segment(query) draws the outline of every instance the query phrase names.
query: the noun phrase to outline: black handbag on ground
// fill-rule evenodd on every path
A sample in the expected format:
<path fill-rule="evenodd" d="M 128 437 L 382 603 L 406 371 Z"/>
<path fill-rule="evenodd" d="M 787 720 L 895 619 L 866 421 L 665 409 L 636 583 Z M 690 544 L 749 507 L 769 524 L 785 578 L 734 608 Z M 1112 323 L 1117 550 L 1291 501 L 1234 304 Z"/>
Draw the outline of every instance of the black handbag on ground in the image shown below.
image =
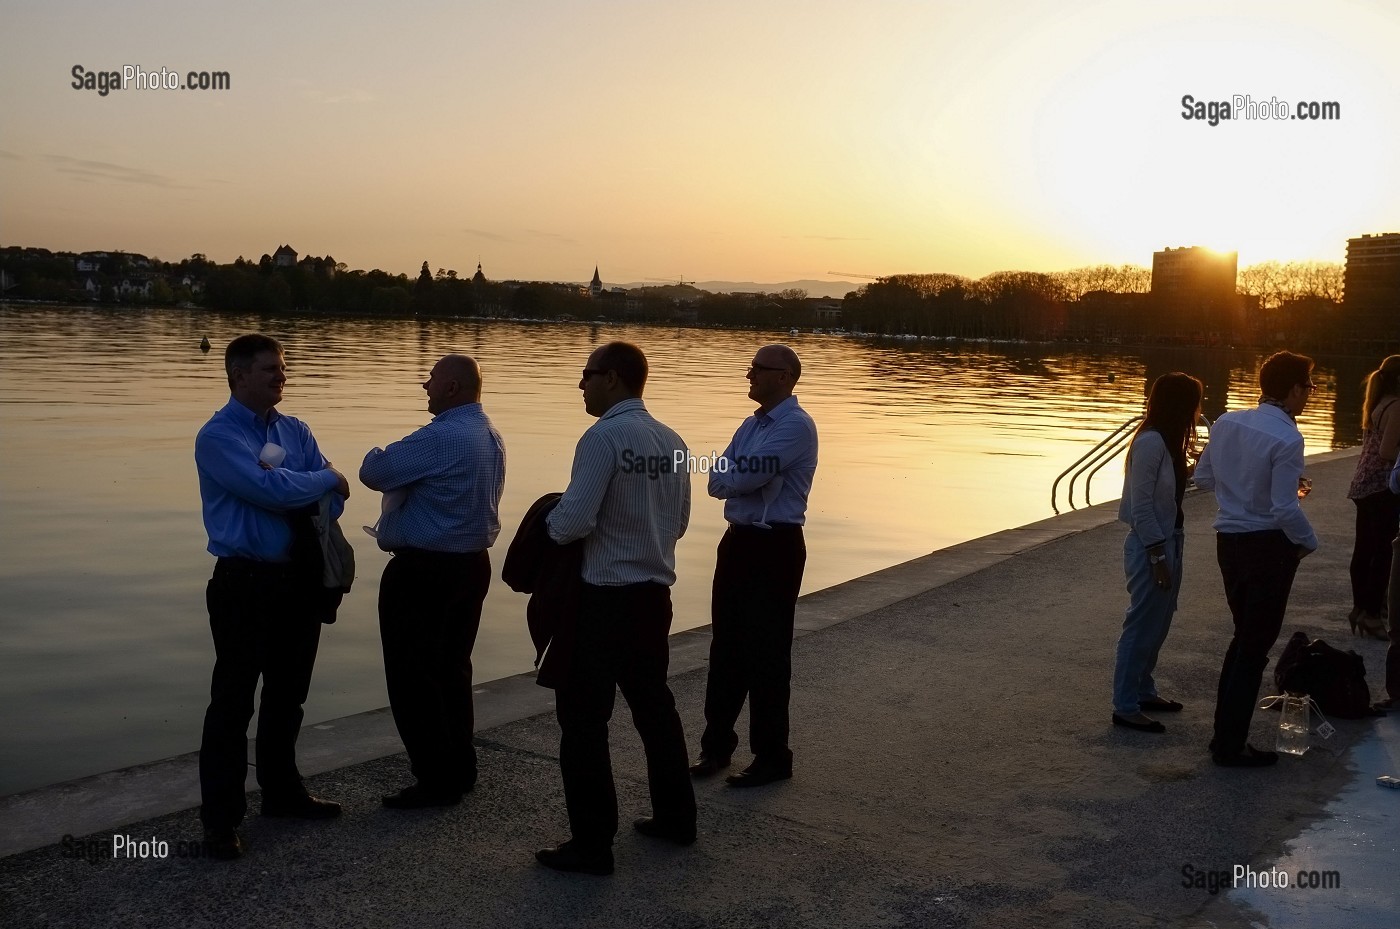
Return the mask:
<path fill-rule="evenodd" d="M 1275 666 L 1274 679 L 1280 692 L 1310 695 L 1324 714 L 1333 718 L 1356 719 L 1378 715 L 1372 708 L 1371 697 L 1365 678 L 1364 659 L 1353 650 L 1342 651 L 1319 639 L 1309 640 L 1304 632 L 1297 630 L 1290 639 Z"/>

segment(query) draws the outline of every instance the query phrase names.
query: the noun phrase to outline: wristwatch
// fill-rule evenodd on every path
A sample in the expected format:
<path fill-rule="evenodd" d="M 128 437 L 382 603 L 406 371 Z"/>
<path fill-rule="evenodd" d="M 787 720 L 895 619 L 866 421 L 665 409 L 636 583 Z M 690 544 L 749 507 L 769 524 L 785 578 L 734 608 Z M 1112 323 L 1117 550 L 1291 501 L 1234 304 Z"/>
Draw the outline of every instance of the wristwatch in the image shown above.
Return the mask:
<path fill-rule="evenodd" d="M 1154 555 L 1149 554 L 1149 561 L 1151 565 L 1156 565 L 1165 562 L 1167 559 L 1165 554 Z"/>

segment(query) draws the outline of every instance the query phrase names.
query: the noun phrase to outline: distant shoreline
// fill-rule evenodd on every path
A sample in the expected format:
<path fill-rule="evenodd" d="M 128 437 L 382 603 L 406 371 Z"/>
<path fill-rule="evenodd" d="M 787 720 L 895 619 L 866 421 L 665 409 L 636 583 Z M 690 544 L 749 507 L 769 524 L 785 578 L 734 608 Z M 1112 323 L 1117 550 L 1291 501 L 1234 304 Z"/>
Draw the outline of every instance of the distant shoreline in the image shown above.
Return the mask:
<path fill-rule="evenodd" d="M 1171 349 L 1240 352 L 1264 357 L 1274 349 L 1258 346 L 1208 345 L 1185 340 L 1129 340 L 1106 341 L 1010 339 L 979 336 L 934 336 L 909 333 L 872 333 L 845 330 L 839 327 L 825 328 L 797 328 L 798 336 L 817 335 L 909 344 L 1052 346 L 1058 347 L 1111 350 L 1138 349 Z M 794 330 L 790 328 L 698 323 L 682 321 L 552 318 L 399 314 L 390 315 L 342 310 L 331 312 L 303 309 L 284 314 L 292 318 L 409 320 L 455 322 L 510 323 L 528 325 L 563 325 L 711 330 L 791 335 Z M 217 315 L 269 315 L 252 310 L 221 310 L 204 306 L 152 306 L 136 304 L 68 303 L 0 298 L 0 310 L 33 308 L 95 310 L 120 313 L 179 312 L 201 312 Z M 1327 357 L 1370 358 L 1376 353 L 1368 350 L 1347 351 L 1327 350 Z"/>

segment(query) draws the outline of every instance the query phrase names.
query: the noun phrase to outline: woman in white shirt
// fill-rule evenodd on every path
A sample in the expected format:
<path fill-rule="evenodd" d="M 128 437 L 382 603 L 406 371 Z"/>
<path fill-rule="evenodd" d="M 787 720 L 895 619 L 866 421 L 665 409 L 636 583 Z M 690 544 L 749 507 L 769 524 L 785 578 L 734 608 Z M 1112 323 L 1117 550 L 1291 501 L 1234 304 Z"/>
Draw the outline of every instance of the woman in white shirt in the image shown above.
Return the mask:
<path fill-rule="evenodd" d="M 1124 545 L 1124 566 L 1130 598 L 1118 644 L 1113 690 L 1113 724 L 1145 732 L 1163 733 L 1166 727 L 1143 711 L 1174 712 L 1183 709 L 1180 703 L 1158 695 L 1153 676 L 1158 654 L 1169 630 L 1181 585 L 1184 538 L 1182 504 L 1185 486 L 1198 455 L 1195 425 L 1199 418 L 1203 389 L 1200 380 L 1179 371 L 1158 377 L 1151 388 L 1144 417 L 1129 448 L 1119 519 L 1130 526 Z"/>

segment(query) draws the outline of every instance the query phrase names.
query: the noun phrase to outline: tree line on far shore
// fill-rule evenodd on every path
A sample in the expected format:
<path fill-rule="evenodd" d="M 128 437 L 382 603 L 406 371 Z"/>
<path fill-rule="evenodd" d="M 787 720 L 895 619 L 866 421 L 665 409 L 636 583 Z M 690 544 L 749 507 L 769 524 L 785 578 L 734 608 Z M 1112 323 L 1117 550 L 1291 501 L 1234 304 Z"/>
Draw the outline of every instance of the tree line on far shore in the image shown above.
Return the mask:
<path fill-rule="evenodd" d="M 1384 344 L 1397 338 L 1393 331 L 1374 331 L 1376 323 L 1349 319 L 1342 297 L 1342 265 L 1316 262 L 1265 262 L 1240 270 L 1234 295 L 1168 296 L 1151 292 L 1151 270 L 1136 265 L 1086 267 L 1053 273 L 1005 271 L 974 279 L 952 274 L 897 274 L 871 281 L 837 301 L 810 300 L 803 290 L 715 295 L 682 283 L 591 295 L 585 285 L 546 282 L 492 281 L 441 268 L 434 273 L 425 260 L 416 279 L 379 270 L 355 271 L 329 257 L 306 257 L 289 267 L 279 266 L 271 256 L 219 265 L 198 254 L 175 264 L 148 259 L 137 269 L 119 254 L 103 259 L 100 295 L 78 289 L 72 258 L 9 247 L 1 255 L 8 285 L 5 296 L 41 300 L 97 300 L 158 305 L 193 304 L 216 310 L 271 314 L 298 313 L 628 321 L 769 329 L 818 327 L 879 334 L 964 339 L 1250 345 L 1288 344 L 1302 349 Z M 149 284 L 133 298 L 118 285 L 134 277 Z"/>

